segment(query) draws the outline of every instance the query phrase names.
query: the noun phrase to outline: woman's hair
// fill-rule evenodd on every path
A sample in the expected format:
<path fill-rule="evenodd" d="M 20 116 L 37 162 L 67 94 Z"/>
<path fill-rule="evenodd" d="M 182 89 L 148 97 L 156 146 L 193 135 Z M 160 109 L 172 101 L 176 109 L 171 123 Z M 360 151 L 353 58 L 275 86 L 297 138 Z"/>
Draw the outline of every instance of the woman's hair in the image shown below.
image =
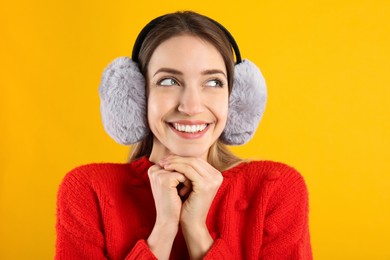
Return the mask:
<path fill-rule="evenodd" d="M 228 81 L 228 89 L 230 94 L 233 83 L 234 71 L 234 59 L 231 45 L 225 34 L 215 23 L 205 16 L 189 11 L 169 14 L 163 17 L 148 34 L 142 44 L 139 54 L 139 64 L 141 72 L 146 78 L 148 65 L 152 55 L 156 48 L 163 42 L 172 37 L 183 35 L 192 35 L 200 38 L 210 43 L 219 51 L 222 56 L 226 66 Z M 225 170 L 243 161 L 236 156 L 218 139 L 209 149 L 208 157 L 208 161 L 212 166 L 221 171 Z M 153 135 L 151 132 L 144 140 L 132 145 L 131 151 L 129 157 L 129 162 L 144 156 L 150 156 L 152 150 L 153 140 Z"/>

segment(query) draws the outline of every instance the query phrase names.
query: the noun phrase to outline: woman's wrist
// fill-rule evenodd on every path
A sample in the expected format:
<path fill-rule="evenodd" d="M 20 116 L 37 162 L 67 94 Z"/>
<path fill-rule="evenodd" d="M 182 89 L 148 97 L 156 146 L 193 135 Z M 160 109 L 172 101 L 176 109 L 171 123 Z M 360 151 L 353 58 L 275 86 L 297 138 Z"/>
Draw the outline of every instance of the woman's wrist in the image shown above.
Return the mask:
<path fill-rule="evenodd" d="M 147 243 L 150 249 L 153 253 L 158 259 L 168 259 L 172 248 L 173 242 L 175 238 L 178 231 L 178 225 L 168 224 L 164 224 L 164 225 L 156 223 L 150 235 L 147 240 Z"/>
<path fill-rule="evenodd" d="M 196 225 L 182 225 L 183 234 L 186 241 L 187 247 L 189 251 L 190 257 L 192 259 L 202 259 L 211 247 L 213 245 L 214 241 L 211 236 L 207 228 L 206 224 L 200 224 Z"/>

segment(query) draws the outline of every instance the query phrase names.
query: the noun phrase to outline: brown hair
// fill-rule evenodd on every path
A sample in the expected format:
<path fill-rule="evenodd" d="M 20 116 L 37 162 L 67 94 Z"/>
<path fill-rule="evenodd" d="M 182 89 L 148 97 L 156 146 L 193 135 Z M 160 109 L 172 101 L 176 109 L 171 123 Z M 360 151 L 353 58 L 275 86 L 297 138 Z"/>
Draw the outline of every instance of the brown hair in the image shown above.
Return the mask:
<path fill-rule="evenodd" d="M 224 60 L 226 66 L 228 81 L 228 88 L 230 94 L 233 83 L 234 71 L 234 59 L 231 44 L 223 31 L 211 20 L 205 16 L 189 11 L 179 12 L 166 15 L 155 25 L 148 34 L 142 44 L 139 54 L 139 65 L 142 73 L 146 78 L 148 65 L 154 50 L 164 41 L 172 37 L 182 35 L 192 35 L 200 38 L 212 44 L 221 54 Z M 236 156 L 218 139 L 209 149 L 208 158 L 208 162 L 216 168 L 221 171 L 225 170 L 243 161 Z M 153 140 L 153 135 L 151 132 L 144 140 L 133 145 L 129 157 L 129 162 L 144 156 L 150 156 L 152 150 Z"/>

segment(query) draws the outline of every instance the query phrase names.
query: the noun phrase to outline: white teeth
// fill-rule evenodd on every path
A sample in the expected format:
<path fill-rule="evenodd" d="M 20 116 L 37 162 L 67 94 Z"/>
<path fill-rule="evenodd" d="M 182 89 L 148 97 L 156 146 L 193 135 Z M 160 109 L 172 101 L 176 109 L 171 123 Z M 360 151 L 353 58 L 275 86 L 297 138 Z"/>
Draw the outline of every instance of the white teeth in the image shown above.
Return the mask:
<path fill-rule="evenodd" d="M 173 123 L 173 127 L 174 126 L 176 130 L 183 132 L 193 133 L 197 132 L 202 131 L 207 127 L 207 124 L 195 125 L 182 125 L 177 123 Z"/>

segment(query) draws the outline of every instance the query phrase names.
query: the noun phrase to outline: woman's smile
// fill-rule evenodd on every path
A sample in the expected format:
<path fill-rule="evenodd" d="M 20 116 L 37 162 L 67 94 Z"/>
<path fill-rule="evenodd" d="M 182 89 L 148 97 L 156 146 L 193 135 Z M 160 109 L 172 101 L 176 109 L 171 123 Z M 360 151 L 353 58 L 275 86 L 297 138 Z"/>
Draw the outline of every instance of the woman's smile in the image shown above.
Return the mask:
<path fill-rule="evenodd" d="M 197 121 L 181 120 L 179 121 L 171 122 L 167 123 L 174 133 L 175 133 L 180 137 L 186 139 L 197 139 L 203 137 L 203 136 L 208 130 L 211 123 L 208 123 L 204 121 Z"/>

